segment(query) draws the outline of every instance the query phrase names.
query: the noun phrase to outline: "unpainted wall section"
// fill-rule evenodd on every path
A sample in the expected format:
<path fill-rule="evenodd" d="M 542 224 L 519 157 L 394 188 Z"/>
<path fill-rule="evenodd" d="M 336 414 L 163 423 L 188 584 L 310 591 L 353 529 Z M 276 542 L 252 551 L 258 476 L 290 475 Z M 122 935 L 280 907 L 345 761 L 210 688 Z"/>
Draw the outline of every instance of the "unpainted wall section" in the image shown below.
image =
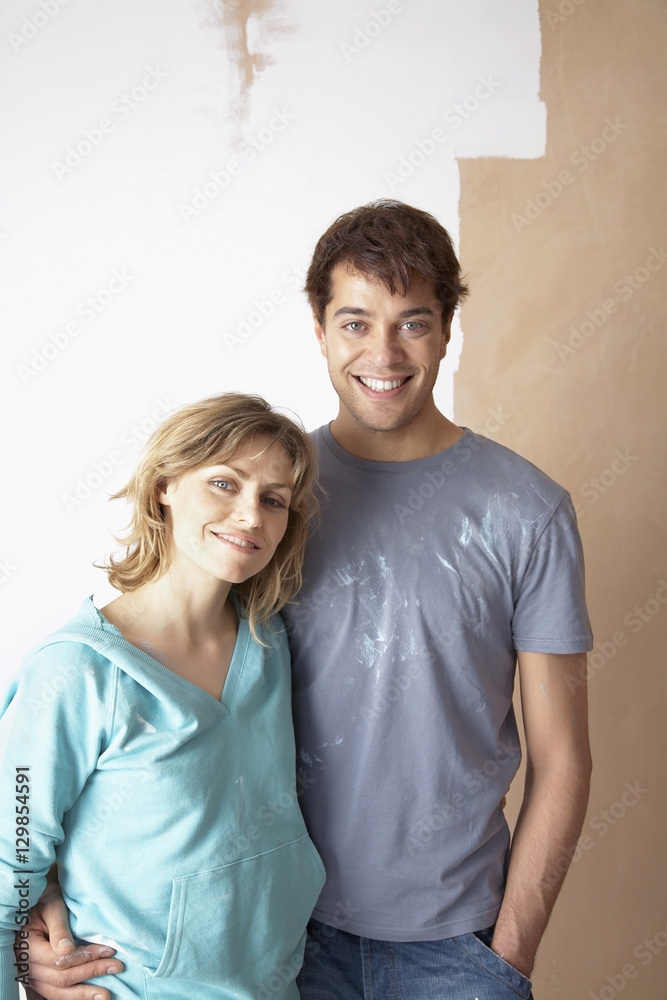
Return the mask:
<path fill-rule="evenodd" d="M 462 313 L 464 348 L 455 384 L 456 419 L 460 424 L 491 428 L 490 436 L 525 455 L 570 490 L 576 505 L 586 553 L 588 600 L 597 644 L 588 666 L 594 772 L 591 800 L 579 848 L 538 957 L 534 994 L 542 1000 L 630 996 L 635 1000 L 664 998 L 667 975 L 667 919 L 664 854 L 665 807 L 664 672 L 667 629 L 667 541 L 665 527 L 665 287 L 667 278 L 664 95 L 666 91 L 667 7 L 658 0 L 544 3 L 540 7 L 543 41 L 541 96 L 548 108 L 547 154 L 539 160 L 461 160 L 461 255 L 472 289 Z M 521 774 L 511 791 L 508 811 L 515 817 L 522 790 Z"/>

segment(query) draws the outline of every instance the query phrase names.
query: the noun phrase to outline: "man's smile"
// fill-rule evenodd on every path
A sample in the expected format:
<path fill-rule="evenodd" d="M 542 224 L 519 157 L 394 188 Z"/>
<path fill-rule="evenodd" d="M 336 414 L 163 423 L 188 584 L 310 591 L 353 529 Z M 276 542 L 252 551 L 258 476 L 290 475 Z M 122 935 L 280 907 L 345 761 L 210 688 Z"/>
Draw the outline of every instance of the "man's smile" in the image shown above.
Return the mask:
<path fill-rule="evenodd" d="M 406 383 L 412 376 L 401 377 L 390 380 L 385 380 L 360 376 L 354 376 L 360 383 L 375 392 L 387 392 L 400 387 Z"/>

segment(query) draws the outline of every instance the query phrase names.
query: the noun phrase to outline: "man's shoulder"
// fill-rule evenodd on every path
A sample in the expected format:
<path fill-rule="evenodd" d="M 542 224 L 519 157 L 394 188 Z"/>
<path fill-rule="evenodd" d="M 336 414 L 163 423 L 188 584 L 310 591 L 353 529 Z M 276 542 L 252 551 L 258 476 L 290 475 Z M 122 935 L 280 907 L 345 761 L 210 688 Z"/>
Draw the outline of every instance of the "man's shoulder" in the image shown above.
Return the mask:
<path fill-rule="evenodd" d="M 536 465 L 512 449 L 468 428 L 461 428 L 465 432 L 456 443 L 444 450 L 428 457 L 400 463 L 371 463 L 346 455 L 332 437 L 329 425 L 325 424 L 310 433 L 318 454 L 320 481 L 337 494 L 366 490 L 366 474 L 379 472 L 389 477 L 384 484 L 388 502 L 394 502 L 393 491 L 405 492 L 410 486 L 428 492 L 439 486 L 446 486 L 449 500 L 486 503 L 489 498 L 502 498 L 507 502 L 516 501 L 520 509 L 529 510 L 534 506 L 542 512 L 545 507 L 553 511 L 568 495 L 567 490 Z"/>
<path fill-rule="evenodd" d="M 559 503 L 567 494 L 567 490 L 540 468 L 514 450 L 467 428 L 464 436 L 449 451 L 452 459 L 459 458 L 465 462 L 474 456 L 476 460 L 473 464 L 476 477 L 482 475 L 483 479 L 491 485 L 502 486 L 511 491 L 513 487 L 533 492 L 547 502 Z"/>
<path fill-rule="evenodd" d="M 315 429 L 309 432 L 309 436 L 318 450 L 321 448 L 325 440 L 327 429 L 328 431 L 329 423 L 322 425 Z"/>

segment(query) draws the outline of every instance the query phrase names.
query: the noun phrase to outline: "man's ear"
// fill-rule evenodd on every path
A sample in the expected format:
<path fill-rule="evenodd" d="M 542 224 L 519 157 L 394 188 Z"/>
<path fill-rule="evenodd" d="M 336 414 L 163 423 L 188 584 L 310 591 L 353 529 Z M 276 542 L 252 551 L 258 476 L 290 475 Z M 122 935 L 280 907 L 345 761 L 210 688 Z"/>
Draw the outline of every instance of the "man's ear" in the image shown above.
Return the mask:
<path fill-rule="evenodd" d="M 320 323 L 314 312 L 313 314 L 315 334 L 319 343 L 320 348 L 322 355 L 327 358 L 326 340 L 324 328 L 323 324 Z"/>
<path fill-rule="evenodd" d="M 454 314 L 453 310 L 447 321 L 443 325 L 443 332 L 441 348 L 440 359 L 445 357 L 447 348 L 451 335 L 451 326 Z"/>

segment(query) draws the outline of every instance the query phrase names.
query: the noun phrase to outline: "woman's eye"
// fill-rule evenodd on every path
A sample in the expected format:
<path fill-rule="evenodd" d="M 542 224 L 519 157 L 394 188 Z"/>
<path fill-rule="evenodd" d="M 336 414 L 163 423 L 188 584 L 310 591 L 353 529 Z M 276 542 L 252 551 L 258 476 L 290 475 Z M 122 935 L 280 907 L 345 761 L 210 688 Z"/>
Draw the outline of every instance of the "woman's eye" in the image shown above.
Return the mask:
<path fill-rule="evenodd" d="M 231 484 L 225 480 L 217 479 L 212 481 L 212 484 L 224 490 L 231 489 Z"/>
<path fill-rule="evenodd" d="M 287 505 L 277 498 L 273 497 L 265 497 L 265 503 L 271 506 L 276 506 L 274 507 L 286 509 Z"/>

